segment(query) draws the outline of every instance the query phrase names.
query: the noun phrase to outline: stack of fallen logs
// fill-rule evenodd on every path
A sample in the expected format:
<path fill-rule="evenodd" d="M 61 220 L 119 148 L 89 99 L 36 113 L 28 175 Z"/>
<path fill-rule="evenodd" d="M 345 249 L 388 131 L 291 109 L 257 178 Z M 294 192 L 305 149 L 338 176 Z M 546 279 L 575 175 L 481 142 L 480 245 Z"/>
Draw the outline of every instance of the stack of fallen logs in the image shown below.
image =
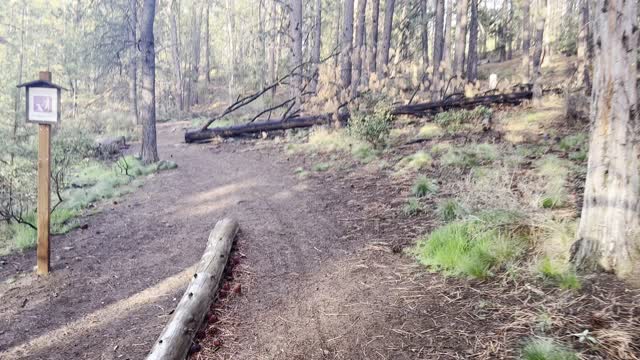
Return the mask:
<path fill-rule="evenodd" d="M 335 121 L 332 113 L 318 115 L 294 117 L 289 117 L 273 121 L 259 122 L 221 128 L 204 128 L 184 133 L 186 143 L 206 141 L 216 137 L 231 137 L 248 134 L 290 129 L 311 127 L 315 125 L 328 125 Z M 478 96 L 469 98 L 465 97 L 450 97 L 440 101 L 396 106 L 392 110 L 392 115 L 426 116 L 453 109 L 468 109 L 483 105 L 487 106 L 503 104 L 512 105 L 519 105 L 523 100 L 531 99 L 532 93 L 529 88 L 525 90 L 506 94 L 495 94 Z M 348 115 L 342 115 L 339 120 L 344 121 L 348 120 Z"/>

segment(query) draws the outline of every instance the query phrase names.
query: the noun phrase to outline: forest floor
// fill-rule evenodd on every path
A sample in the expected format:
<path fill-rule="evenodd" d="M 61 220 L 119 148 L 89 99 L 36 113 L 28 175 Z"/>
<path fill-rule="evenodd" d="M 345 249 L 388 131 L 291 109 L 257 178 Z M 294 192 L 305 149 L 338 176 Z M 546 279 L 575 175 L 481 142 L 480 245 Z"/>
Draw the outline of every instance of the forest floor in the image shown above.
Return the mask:
<path fill-rule="evenodd" d="M 53 273 L 46 279 L 33 275 L 34 251 L 0 258 L 0 358 L 41 359 L 142 359 L 171 315 L 206 244 L 208 234 L 217 220 L 227 215 L 238 219 L 241 229 L 232 258 L 233 270 L 228 274 L 218 300 L 198 337 L 199 349 L 190 359 L 480 359 L 517 358 L 524 340 L 543 331 L 583 349 L 586 357 L 601 358 L 602 349 L 592 350 L 576 335 L 588 329 L 604 341 L 608 355 L 620 351 L 620 359 L 638 358 L 638 337 L 621 330 L 636 326 L 640 296 L 605 274 L 584 278 L 580 292 L 562 290 L 527 276 L 500 275 L 485 281 L 457 279 L 427 272 L 407 251 L 417 238 L 437 227 L 436 199 L 427 199 L 426 210 L 414 218 L 401 213 L 414 178 L 393 175 L 391 171 L 379 171 L 375 164 L 360 166 L 328 156 L 312 157 L 287 152 L 281 139 L 184 145 L 181 128 L 187 124 L 168 123 L 158 126 L 161 157 L 175 161 L 179 168 L 149 178 L 141 189 L 123 199 L 100 205 L 102 211 L 84 219 L 84 227 L 52 240 Z M 384 156 L 388 161 L 434 145 L 427 142 L 398 147 Z M 460 176 L 435 167 L 429 175 L 447 181 Z M 304 177 L 296 170 L 301 168 L 317 168 Z M 329 167 L 316 167 L 318 162 L 333 164 Z"/>

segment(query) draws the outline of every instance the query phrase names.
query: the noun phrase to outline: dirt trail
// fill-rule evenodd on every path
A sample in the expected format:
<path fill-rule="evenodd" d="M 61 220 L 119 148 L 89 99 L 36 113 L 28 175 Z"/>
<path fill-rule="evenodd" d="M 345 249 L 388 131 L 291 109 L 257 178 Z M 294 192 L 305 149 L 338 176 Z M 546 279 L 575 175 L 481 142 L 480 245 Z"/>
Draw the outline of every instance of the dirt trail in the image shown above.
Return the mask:
<path fill-rule="evenodd" d="M 222 216 L 236 217 L 242 226 L 238 240 L 254 272 L 251 277 L 258 286 L 245 285 L 247 297 L 257 301 L 252 307 L 256 314 L 272 307 L 283 299 L 298 296 L 295 284 L 298 277 L 320 268 L 330 259 L 350 253 L 354 246 L 339 241 L 341 232 L 338 222 L 326 210 L 322 192 L 309 192 L 295 177 L 285 156 L 274 151 L 257 147 L 226 144 L 222 148 L 210 145 L 184 145 L 174 123 L 158 127 L 161 158 L 174 160 L 180 168 L 149 178 L 135 194 L 100 206 L 102 211 L 85 219 L 89 228 L 52 238 L 52 274 L 47 278 L 37 278 L 31 270 L 36 256 L 33 251 L 0 258 L 0 358 L 57 359 L 142 359 L 169 318 L 189 279 L 189 268 L 200 259 L 209 232 Z"/>

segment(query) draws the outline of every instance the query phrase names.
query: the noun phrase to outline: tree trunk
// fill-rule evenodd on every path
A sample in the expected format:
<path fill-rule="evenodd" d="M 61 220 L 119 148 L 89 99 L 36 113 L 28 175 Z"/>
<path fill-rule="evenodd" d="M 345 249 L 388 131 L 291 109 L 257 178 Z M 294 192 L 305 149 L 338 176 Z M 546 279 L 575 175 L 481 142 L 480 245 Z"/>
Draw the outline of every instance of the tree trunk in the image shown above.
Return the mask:
<path fill-rule="evenodd" d="M 421 42 L 421 54 L 422 66 L 424 70 L 429 65 L 428 50 L 428 7 L 427 0 L 420 0 L 420 12 L 421 20 L 420 24 Z"/>
<path fill-rule="evenodd" d="M 445 13 L 446 20 L 444 26 L 444 34 L 443 53 L 443 57 L 442 57 L 445 62 L 447 66 L 447 70 L 452 71 L 451 64 L 450 65 L 451 38 L 452 22 L 453 4 L 455 0 L 448 0 L 446 4 L 446 8 Z"/>
<path fill-rule="evenodd" d="M 322 38 L 322 0 L 316 0 L 316 9 L 314 32 L 314 46 L 312 50 L 311 57 L 312 68 L 311 91 L 316 94 L 319 76 L 319 69 L 321 52 Z"/>
<path fill-rule="evenodd" d="M 211 52 L 210 47 L 211 49 L 210 43 L 211 39 L 210 38 L 210 3 L 211 2 L 207 1 L 206 14 L 205 19 L 206 23 L 205 28 L 205 40 L 206 44 L 205 45 L 205 64 L 206 80 L 207 84 L 211 84 Z"/>
<path fill-rule="evenodd" d="M 377 70 L 380 79 L 386 75 L 389 69 L 387 69 L 389 62 L 389 55 L 391 43 L 393 22 L 393 17 L 395 6 L 395 0 L 386 0 L 385 6 L 384 19 L 384 24 L 382 41 L 382 45 L 380 57 L 380 63 Z"/>
<path fill-rule="evenodd" d="M 589 24 L 589 5 L 588 0 L 580 0 L 580 14 L 579 31 L 577 47 L 578 66 L 577 73 L 578 78 L 577 81 L 578 85 L 584 88 L 584 94 L 589 95 L 591 92 L 591 79 L 589 65 L 592 59 L 590 59 L 588 50 L 589 46 L 590 33 Z"/>
<path fill-rule="evenodd" d="M 469 26 L 469 44 L 467 64 L 467 80 L 470 82 L 475 82 L 477 79 L 478 53 L 477 49 L 478 35 L 478 0 L 470 0 L 470 8 L 471 14 Z"/>
<path fill-rule="evenodd" d="M 142 120 L 143 124 L 141 156 L 143 163 L 147 164 L 157 162 L 158 158 L 156 135 L 155 83 L 155 57 L 154 34 L 154 25 L 156 0 L 144 0 L 140 45 L 143 53 L 142 72 L 142 89 L 141 93 L 142 107 Z"/>
<path fill-rule="evenodd" d="M 226 218 L 219 221 L 211 232 L 203 255 L 183 296 L 177 306 L 171 319 L 166 326 L 156 342 L 146 360 L 170 360 L 185 359 L 192 344 L 193 338 L 198 331 L 216 296 L 231 250 L 234 240 L 239 228 L 237 221 Z"/>
<path fill-rule="evenodd" d="M 593 87 L 591 114 L 591 134 L 584 200 L 576 241 L 573 246 L 572 258 L 578 268 L 585 269 L 599 268 L 616 273 L 619 277 L 628 279 L 637 283 L 640 275 L 640 179 L 638 155 L 640 151 L 637 88 L 637 54 L 638 38 L 637 1 L 618 1 L 596 0 L 592 19 L 595 43 Z"/>
<path fill-rule="evenodd" d="M 379 26 L 378 22 L 379 18 L 379 0 L 371 0 L 371 11 L 372 15 L 370 36 L 369 47 L 369 53 L 368 57 L 369 65 L 369 73 L 376 73 L 377 69 L 377 60 L 378 38 L 378 30 Z"/>
<path fill-rule="evenodd" d="M 139 123 L 137 90 L 137 60 L 138 62 L 137 53 L 137 0 L 129 0 L 130 9 L 129 34 L 129 40 L 131 48 L 130 55 L 129 73 L 130 71 L 129 88 L 130 112 L 135 124 Z"/>
<path fill-rule="evenodd" d="M 341 40 L 340 62 L 341 84 L 343 90 L 347 90 L 351 84 L 352 74 L 352 61 L 351 61 L 353 41 L 353 29 L 354 7 L 354 0 L 344 0 L 343 17 L 343 26 Z"/>
<path fill-rule="evenodd" d="M 191 91 L 191 95 L 189 105 L 198 104 L 199 101 L 198 96 L 198 84 L 200 72 L 201 43 L 201 32 L 202 14 L 199 6 L 195 6 L 191 9 L 193 10 L 192 19 L 192 57 L 193 55 L 191 70 L 191 81 L 193 85 L 193 89 Z"/>
<path fill-rule="evenodd" d="M 302 101 L 301 95 L 302 93 L 302 41 L 302 0 L 291 0 L 290 5 L 291 9 L 290 16 L 291 55 L 291 61 L 290 65 L 292 73 L 291 90 L 291 95 L 295 100 L 294 111 L 300 108 Z"/>
<path fill-rule="evenodd" d="M 533 64 L 533 100 L 534 104 L 539 105 L 542 95 L 541 72 L 541 68 L 543 57 L 544 44 L 545 14 L 546 2 L 549 0 L 543 0 L 544 7 L 539 8 L 536 23 L 535 45 L 532 62 Z"/>
<path fill-rule="evenodd" d="M 232 102 L 234 98 L 235 92 L 236 61 L 236 43 L 234 39 L 235 30 L 235 26 L 234 1 L 230 0 L 226 0 L 227 29 L 227 42 L 229 55 L 229 66 L 228 91 L 229 101 Z"/>
<path fill-rule="evenodd" d="M 181 58 L 177 19 L 180 9 L 177 1 L 173 0 L 169 8 L 170 10 L 170 14 L 169 18 L 170 24 L 171 50 L 172 54 L 174 78 L 174 88 L 176 101 L 180 111 L 184 110 L 184 100 L 182 83 Z"/>
<path fill-rule="evenodd" d="M 459 0 L 457 4 L 457 12 L 455 46 L 455 53 L 453 65 L 454 74 L 460 77 L 464 75 L 464 58 L 466 46 L 467 19 L 468 5 L 468 0 Z"/>
<path fill-rule="evenodd" d="M 522 60 L 523 83 L 529 83 L 530 79 L 530 40 L 531 32 L 530 9 L 530 0 L 523 0 L 522 5 L 522 51 L 523 55 Z"/>
<path fill-rule="evenodd" d="M 441 62 L 443 58 L 444 38 L 444 22 L 445 0 L 435 0 L 435 21 L 433 53 L 433 59 L 434 75 L 438 72 Z"/>
<path fill-rule="evenodd" d="M 365 32 L 366 6 L 367 0 L 358 0 L 358 11 L 354 51 L 354 64 L 353 66 L 354 70 L 352 82 L 352 98 L 357 95 L 358 88 L 361 83 L 362 77 L 363 55 L 365 50 L 364 46 Z"/>

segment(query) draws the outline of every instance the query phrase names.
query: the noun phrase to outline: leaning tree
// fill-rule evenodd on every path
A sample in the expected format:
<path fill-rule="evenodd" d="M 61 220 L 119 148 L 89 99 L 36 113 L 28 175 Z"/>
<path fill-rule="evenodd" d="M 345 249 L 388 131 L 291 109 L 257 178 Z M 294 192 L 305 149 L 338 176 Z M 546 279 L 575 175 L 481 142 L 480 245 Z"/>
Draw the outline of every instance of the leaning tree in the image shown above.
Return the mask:
<path fill-rule="evenodd" d="M 576 240 L 572 250 L 572 258 L 577 267 L 584 269 L 594 269 L 599 268 L 616 273 L 620 277 L 637 281 L 640 274 L 640 173 L 638 157 L 640 153 L 639 139 L 636 78 L 638 30 L 637 5 L 636 1 L 614 0 L 597 0 L 592 15 L 594 50 L 594 69 L 591 114 L 591 133 L 588 166 L 582 212 Z"/>

